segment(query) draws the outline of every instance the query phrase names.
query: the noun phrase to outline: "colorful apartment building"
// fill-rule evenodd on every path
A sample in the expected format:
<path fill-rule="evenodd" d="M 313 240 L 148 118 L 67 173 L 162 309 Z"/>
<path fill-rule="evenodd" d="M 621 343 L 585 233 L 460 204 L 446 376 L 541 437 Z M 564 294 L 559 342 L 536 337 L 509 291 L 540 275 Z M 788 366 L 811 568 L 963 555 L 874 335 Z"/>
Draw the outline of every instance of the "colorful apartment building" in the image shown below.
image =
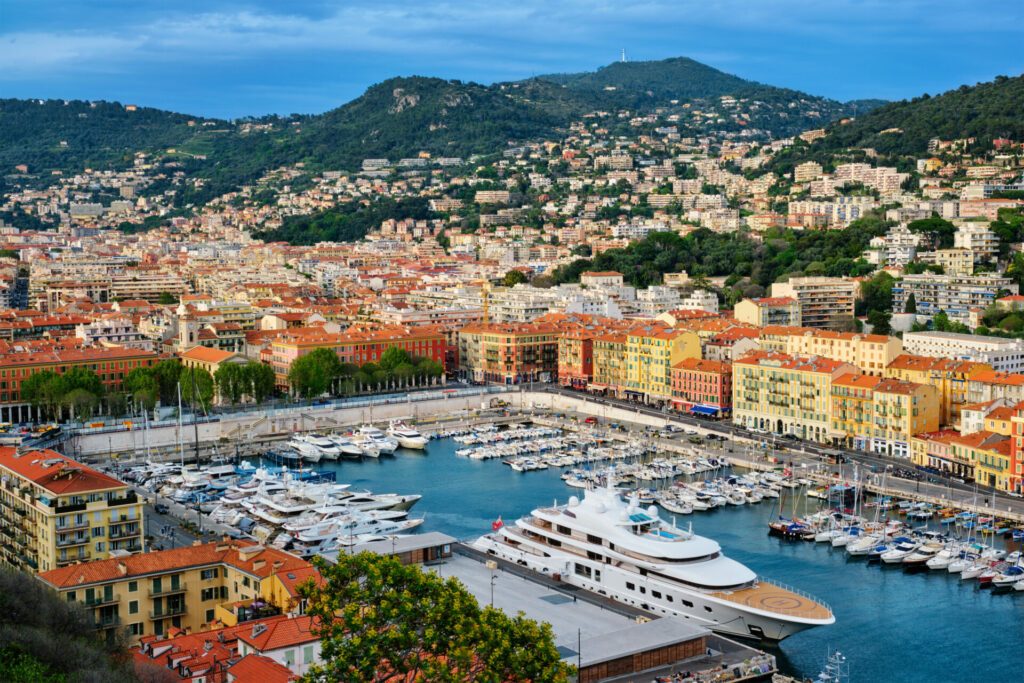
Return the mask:
<path fill-rule="evenodd" d="M 940 403 L 937 390 L 934 386 L 856 373 L 836 378 L 832 384 L 832 398 L 831 413 L 832 437 L 838 444 L 888 456 L 908 458 L 911 450 L 910 439 L 914 434 L 936 431 L 939 426 Z"/>
<path fill-rule="evenodd" d="M 297 614 L 305 610 L 297 592 L 301 583 L 318 580 L 318 575 L 308 562 L 283 551 L 245 541 L 227 541 L 202 544 L 136 555 L 99 560 L 42 572 L 39 577 L 68 601 L 77 602 L 92 610 L 97 629 L 123 631 L 132 643 L 145 636 L 164 636 L 174 629 L 197 631 L 234 625 L 270 614 Z"/>
<path fill-rule="evenodd" d="M 155 352 L 124 347 L 68 348 L 54 346 L 47 349 L 34 346 L 30 350 L 14 345 L 11 350 L 0 354 L 0 422 L 26 422 L 38 417 L 32 406 L 22 399 L 20 389 L 25 379 L 39 372 L 50 371 L 61 374 L 75 367 L 92 370 L 98 375 L 106 390 L 111 392 L 120 390 L 124 377 L 134 369 L 153 365 L 159 358 Z"/>
<path fill-rule="evenodd" d="M 671 402 L 671 368 L 685 358 L 700 358 L 700 340 L 696 333 L 688 330 L 673 328 L 661 323 L 653 323 L 628 330 L 626 337 L 626 358 L 627 382 L 625 393 L 627 397 L 648 403 L 665 404 Z"/>
<path fill-rule="evenodd" d="M 105 558 L 116 552 L 138 553 L 144 549 L 144 527 L 143 504 L 126 484 L 51 450 L 19 452 L 15 447 L 0 447 L 0 561 L 9 566 L 31 572 L 44 572 L 79 562 Z"/>
<path fill-rule="evenodd" d="M 609 396 L 623 397 L 628 379 L 628 371 L 626 359 L 627 332 L 613 332 L 597 336 L 594 341 L 594 378 L 588 387 L 590 391 L 605 394 Z"/>
<path fill-rule="evenodd" d="M 1014 407 L 1014 413 L 1011 419 L 1011 445 L 1007 486 L 1007 490 L 1017 493 L 1024 493 L 1024 405 L 1019 404 Z"/>
<path fill-rule="evenodd" d="M 696 358 L 687 358 L 671 367 L 671 403 L 673 408 L 681 411 L 709 417 L 725 417 L 731 413 L 732 401 L 732 363 Z"/>
<path fill-rule="evenodd" d="M 559 337 L 561 332 L 558 317 L 544 316 L 531 323 L 480 323 L 467 326 L 459 331 L 459 348 L 460 374 L 473 381 L 498 383 L 512 385 L 535 381 L 548 382 L 558 378 Z"/>
<path fill-rule="evenodd" d="M 963 406 L 978 402 L 970 397 L 970 385 L 974 378 L 991 372 L 991 367 L 984 363 L 937 358 L 907 354 L 901 354 L 891 361 L 884 370 L 885 377 L 934 386 L 939 391 L 940 425 L 957 426 L 960 422 L 960 412 Z"/>
<path fill-rule="evenodd" d="M 800 324 L 807 327 L 824 328 L 833 328 L 839 323 L 854 319 L 855 301 L 860 287 L 856 280 L 845 278 L 817 277 L 794 277 L 784 282 L 777 282 L 771 285 L 771 297 L 795 298 L 799 303 L 800 311 Z"/>
<path fill-rule="evenodd" d="M 733 422 L 748 429 L 784 435 L 792 435 L 802 439 L 826 443 L 830 440 L 831 387 L 833 380 L 844 375 L 859 372 L 854 365 L 820 357 L 801 357 L 758 350 L 733 362 Z"/>

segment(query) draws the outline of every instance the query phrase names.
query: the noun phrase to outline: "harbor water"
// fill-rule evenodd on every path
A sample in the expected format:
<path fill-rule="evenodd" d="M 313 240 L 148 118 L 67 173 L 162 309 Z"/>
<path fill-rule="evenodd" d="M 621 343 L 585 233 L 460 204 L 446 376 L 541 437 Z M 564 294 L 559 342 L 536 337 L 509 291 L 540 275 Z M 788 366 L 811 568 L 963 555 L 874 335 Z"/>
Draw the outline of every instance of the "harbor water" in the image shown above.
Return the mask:
<path fill-rule="evenodd" d="M 995 594 L 942 572 L 913 574 L 848 557 L 844 551 L 825 544 L 781 540 L 767 535 L 767 523 L 779 508 L 768 500 L 756 505 L 733 506 L 676 519 L 681 527 L 692 522 L 694 531 L 719 541 L 725 553 L 760 574 L 800 589 L 828 603 L 836 615 L 836 624 L 799 633 L 773 650 L 784 673 L 802 677 L 816 677 L 829 651 L 841 650 L 850 662 L 850 683 L 1024 680 L 1022 664 L 1016 659 L 1024 642 L 1024 593 Z M 449 438 L 432 441 L 426 453 L 401 450 L 379 460 L 321 462 L 319 468 L 337 471 L 337 481 L 378 492 L 420 493 L 423 497 L 411 515 L 426 517 L 422 530 L 438 530 L 466 541 L 488 532 L 498 516 L 508 523 L 538 507 L 584 493 L 564 485 L 556 468 L 519 474 L 497 460 L 477 461 L 455 455 L 458 445 Z"/>

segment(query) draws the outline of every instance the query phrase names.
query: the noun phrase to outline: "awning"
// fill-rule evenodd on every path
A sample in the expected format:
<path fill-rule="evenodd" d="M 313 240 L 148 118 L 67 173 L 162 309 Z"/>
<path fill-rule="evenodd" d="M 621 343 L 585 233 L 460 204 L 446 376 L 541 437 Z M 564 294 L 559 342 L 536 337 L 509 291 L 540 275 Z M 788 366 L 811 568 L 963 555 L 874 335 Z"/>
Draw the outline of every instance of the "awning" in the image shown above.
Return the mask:
<path fill-rule="evenodd" d="M 720 412 L 718 408 L 707 406 L 698 405 L 694 405 L 690 407 L 690 412 L 702 415 L 713 416 L 717 415 Z"/>

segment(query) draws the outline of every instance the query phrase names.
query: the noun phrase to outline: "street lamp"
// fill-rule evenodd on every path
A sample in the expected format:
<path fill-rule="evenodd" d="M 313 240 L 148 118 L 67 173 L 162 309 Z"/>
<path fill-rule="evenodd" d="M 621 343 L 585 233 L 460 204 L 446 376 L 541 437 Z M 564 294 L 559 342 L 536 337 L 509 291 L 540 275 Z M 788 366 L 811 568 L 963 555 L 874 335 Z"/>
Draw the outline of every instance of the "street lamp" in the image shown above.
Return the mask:
<path fill-rule="evenodd" d="M 490 605 L 493 609 L 494 603 L 494 587 L 496 579 L 497 562 L 493 560 L 488 560 L 485 565 L 490 571 Z"/>

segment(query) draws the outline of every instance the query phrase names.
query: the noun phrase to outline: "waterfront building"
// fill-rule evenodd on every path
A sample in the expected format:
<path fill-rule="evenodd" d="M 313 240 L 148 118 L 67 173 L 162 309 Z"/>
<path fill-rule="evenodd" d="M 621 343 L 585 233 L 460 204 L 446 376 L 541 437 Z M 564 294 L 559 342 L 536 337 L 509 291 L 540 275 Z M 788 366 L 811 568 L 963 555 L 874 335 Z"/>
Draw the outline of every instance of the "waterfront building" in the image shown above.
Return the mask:
<path fill-rule="evenodd" d="M 587 389 L 596 392 L 601 392 L 613 397 L 623 397 L 628 378 L 628 369 L 626 359 L 627 333 L 623 331 L 603 334 L 595 338 L 593 349 L 594 354 L 593 359 L 594 378 Z"/>
<path fill-rule="evenodd" d="M 888 456 L 908 458 L 910 454 L 910 437 L 916 433 L 936 431 L 939 427 L 940 405 L 937 389 L 933 386 L 857 373 L 850 373 L 834 380 L 831 389 L 831 414 L 832 438 L 842 445 Z"/>
<path fill-rule="evenodd" d="M 509 385 L 535 381 L 547 382 L 558 378 L 559 323 L 565 316 L 554 314 L 543 317 L 532 323 L 478 323 L 467 326 L 459 331 L 459 372 L 470 380 L 481 382 L 495 382 Z"/>
<path fill-rule="evenodd" d="M 1024 371 L 1024 340 L 999 337 L 936 331 L 906 332 L 903 338 L 903 347 L 909 353 L 920 355 L 988 363 L 995 371 L 1015 373 Z"/>
<path fill-rule="evenodd" d="M 960 423 L 960 411 L 966 404 L 980 402 L 971 397 L 970 387 L 973 379 L 992 371 L 992 367 L 985 363 L 914 355 L 905 353 L 898 356 L 887 365 L 883 373 L 885 377 L 934 386 L 938 391 L 940 410 L 940 424 L 955 426 Z"/>
<path fill-rule="evenodd" d="M 360 366 L 370 362 L 376 363 L 388 348 L 397 347 L 406 351 L 414 358 L 429 358 L 445 366 L 448 340 L 445 331 L 437 326 L 426 325 L 414 327 L 368 326 L 353 325 L 343 332 L 328 332 L 318 327 L 308 327 L 288 329 L 281 332 L 270 342 L 269 346 L 260 356 L 274 368 L 277 387 L 288 388 L 288 374 L 292 363 L 298 358 L 320 348 L 332 349 L 343 363 L 351 363 Z"/>
<path fill-rule="evenodd" d="M 696 332 L 669 327 L 661 323 L 654 323 L 630 329 L 627 333 L 626 348 L 627 385 L 625 395 L 649 403 L 667 404 L 671 399 L 671 368 L 685 358 L 700 358 L 700 339 Z"/>
<path fill-rule="evenodd" d="M 144 636 L 163 636 L 175 629 L 198 631 L 224 626 L 232 626 L 268 614 L 300 614 L 305 607 L 298 595 L 298 587 L 305 582 L 318 580 L 318 575 L 308 562 L 285 552 L 246 541 L 219 541 L 123 557 L 114 557 L 42 572 L 39 578 L 69 602 L 77 602 L 92 610 L 97 629 L 122 629 L 133 643 Z"/>
<path fill-rule="evenodd" d="M 1020 494 L 1024 492 L 1024 406 L 1018 403 L 1014 408 L 1011 420 L 1011 444 L 1009 462 L 1009 469 L 1007 475 L 1007 490 Z"/>
<path fill-rule="evenodd" d="M 696 358 L 687 358 L 673 365 L 671 371 L 671 401 L 673 409 L 713 417 L 725 417 L 731 412 L 732 392 L 732 362 L 726 362 Z"/>
<path fill-rule="evenodd" d="M 828 443 L 830 434 L 831 386 L 835 378 L 859 371 L 854 365 L 822 357 L 802 357 L 758 350 L 733 362 L 733 422 L 749 429 L 779 434 L 789 434 L 806 440 Z"/>
<path fill-rule="evenodd" d="M 124 378 L 134 369 L 152 366 L 158 359 L 156 352 L 118 346 L 90 348 L 73 347 L 69 348 L 54 345 L 23 347 L 16 344 L 8 351 L 0 353 L 0 422 L 29 422 L 38 411 L 21 397 L 21 384 L 29 377 L 39 372 L 48 371 L 62 374 L 73 368 L 79 367 L 94 371 L 99 377 L 108 393 L 119 391 Z"/>
<path fill-rule="evenodd" d="M 774 283 L 771 287 L 771 296 L 797 299 L 800 309 L 800 324 L 806 327 L 825 328 L 833 327 L 839 322 L 853 318 L 855 311 L 854 306 L 859 286 L 856 280 L 845 278 L 816 277 L 792 277 L 788 281 Z"/>
<path fill-rule="evenodd" d="M 125 483 L 51 450 L 19 451 L 14 447 L 0 447 L 0 561 L 9 566 L 31 572 L 43 572 L 76 563 L 110 556 L 114 554 L 141 552 L 144 546 L 144 521 L 143 504 Z"/>
<path fill-rule="evenodd" d="M 738 322 L 758 327 L 773 326 L 788 326 L 799 327 L 801 323 L 800 305 L 796 299 L 791 297 L 767 297 L 752 299 L 744 299 L 736 304 L 734 308 L 734 317 Z"/>

